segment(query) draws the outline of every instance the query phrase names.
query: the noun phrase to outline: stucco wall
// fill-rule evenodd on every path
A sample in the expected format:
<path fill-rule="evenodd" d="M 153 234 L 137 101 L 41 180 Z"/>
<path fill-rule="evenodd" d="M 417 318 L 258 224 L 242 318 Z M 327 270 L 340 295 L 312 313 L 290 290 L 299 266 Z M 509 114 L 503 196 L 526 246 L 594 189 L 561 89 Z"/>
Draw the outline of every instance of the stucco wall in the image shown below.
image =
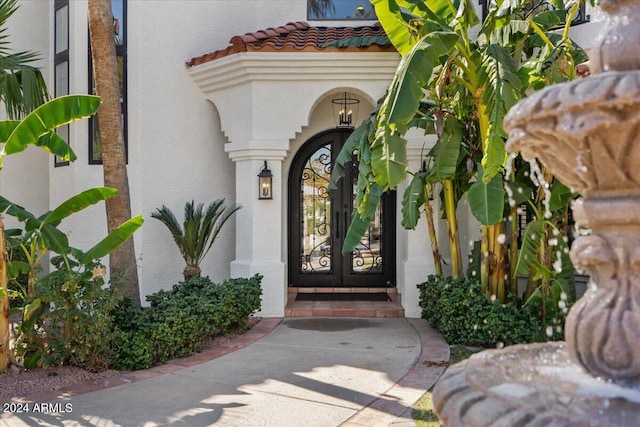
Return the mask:
<path fill-rule="evenodd" d="M 42 150 L 31 147 L 24 152 L 7 157 L 4 161 L 2 170 L 0 174 L 0 194 L 4 197 L 23 206 L 36 214 L 45 213 L 49 206 L 48 167 L 53 164 L 53 158 Z M 49 7 L 47 2 L 20 2 L 18 10 L 8 21 L 9 47 L 13 52 L 30 51 L 38 53 L 41 59 L 31 64 L 40 68 L 45 78 L 49 75 L 50 70 L 48 58 L 49 50 L 49 35 L 48 31 Z M 42 26 L 33 26 L 31 20 L 33 16 L 41 16 L 44 20 Z M 7 229 L 18 225 L 10 218 L 5 218 Z M 6 119 L 4 106 L 2 106 L 0 114 L 1 119 Z M 25 28 L 30 28 L 29 32 L 20 31 Z"/>

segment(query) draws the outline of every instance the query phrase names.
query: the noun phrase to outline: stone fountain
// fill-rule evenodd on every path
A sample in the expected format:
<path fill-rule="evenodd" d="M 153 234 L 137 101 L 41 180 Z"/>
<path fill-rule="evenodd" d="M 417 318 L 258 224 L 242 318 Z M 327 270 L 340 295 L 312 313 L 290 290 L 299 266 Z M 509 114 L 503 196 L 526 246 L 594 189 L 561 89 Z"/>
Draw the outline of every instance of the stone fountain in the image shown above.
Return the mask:
<path fill-rule="evenodd" d="M 601 7 L 610 17 L 590 61 L 592 77 L 549 87 L 520 102 L 506 117 L 505 126 L 510 135 L 507 150 L 520 151 L 525 159 L 537 159 L 551 169 L 561 181 L 583 196 L 573 204 L 574 219 L 583 226 L 591 228 L 591 235 L 579 237 L 572 246 L 571 257 L 575 265 L 589 272 L 591 279 L 588 291 L 570 310 L 565 326 L 566 343 L 519 345 L 500 350 L 484 351 L 449 369 L 437 384 L 433 394 L 437 414 L 445 426 L 502 426 L 507 427 L 528 426 L 640 426 L 640 0 L 602 0 Z"/>

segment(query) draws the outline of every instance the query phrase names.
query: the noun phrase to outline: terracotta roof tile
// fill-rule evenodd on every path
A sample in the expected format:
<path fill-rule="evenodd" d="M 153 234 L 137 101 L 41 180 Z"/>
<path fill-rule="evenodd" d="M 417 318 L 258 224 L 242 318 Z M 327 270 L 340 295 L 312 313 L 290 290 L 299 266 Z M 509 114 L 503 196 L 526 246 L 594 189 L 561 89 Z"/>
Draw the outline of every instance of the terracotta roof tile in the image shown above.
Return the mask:
<path fill-rule="evenodd" d="M 230 46 L 192 59 L 187 62 L 188 67 L 198 65 L 240 52 L 254 52 L 258 51 L 273 52 L 281 51 L 285 52 L 302 51 L 395 51 L 381 26 L 377 23 L 371 26 L 353 27 L 312 27 L 306 22 L 290 22 L 283 26 L 271 28 L 232 37 L 230 41 Z M 372 37 L 377 38 L 384 37 L 384 39 L 369 40 L 361 46 L 335 47 L 327 47 L 326 44 L 335 41 L 360 37 Z"/>

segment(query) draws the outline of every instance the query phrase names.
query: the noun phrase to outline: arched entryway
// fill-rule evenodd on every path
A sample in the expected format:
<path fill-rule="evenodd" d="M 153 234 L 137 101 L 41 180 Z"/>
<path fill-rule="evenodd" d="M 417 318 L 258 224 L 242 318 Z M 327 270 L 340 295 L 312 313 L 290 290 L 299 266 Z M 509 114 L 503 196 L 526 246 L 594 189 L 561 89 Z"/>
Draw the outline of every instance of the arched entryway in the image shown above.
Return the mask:
<path fill-rule="evenodd" d="M 357 179 L 357 162 L 353 161 L 351 167 L 347 167 L 345 177 L 340 181 L 338 190 L 330 195 L 327 189 L 332 168 L 338 153 L 351 132 L 347 129 L 335 129 L 318 134 L 307 141 L 294 157 L 289 176 L 288 237 L 289 287 L 395 287 L 395 191 L 385 194 L 374 219 L 354 252 L 341 253 L 344 238 L 349 226 L 354 203 L 354 190 Z"/>

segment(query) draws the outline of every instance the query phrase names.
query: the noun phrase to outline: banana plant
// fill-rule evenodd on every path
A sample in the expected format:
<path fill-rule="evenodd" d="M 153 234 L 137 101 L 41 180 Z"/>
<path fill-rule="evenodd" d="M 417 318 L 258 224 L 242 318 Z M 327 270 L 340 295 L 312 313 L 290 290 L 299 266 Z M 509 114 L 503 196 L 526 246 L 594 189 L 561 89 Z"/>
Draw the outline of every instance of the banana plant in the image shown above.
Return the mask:
<path fill-rule="evenodd" d="M 438 143 L 447 154 L 436 157 L 432 180 L 443 184 L 446 208 L 451 209 L 464 192 L 468 196 L 473 215 L 482 223 L 481 262 L 481 279 L 487 294 L 504 299 L 516 280 L 505 272 L 509 262 L 505 241 L 504 213 L 514 215 L 516 211 L 508 207 L 503 181 L 507 158 L 505 147 L 506 134 L 502 126 L 503 119 L 509 109 L 530 90 L 536 90 L 547 84 L 575 77 L 575 65 L 587 58 L 570 40 L 568 34 L 569 23 L 578 10 L 579 2 L 568 8 L 560 1 L 554 1 L 555 10 L 529 15 L 525 14 L 529 1 L 496 1 L 491 7 L 476 39 L 470 36 L 471 28 L 481 23 L 468 0 L 372 0 L 378 17 L 388 36 L 402 57 L 394 78 L 373 121 L 375 132 L 369 132 L 368 145 L 360 144 L 359 159 L 361 163 L 357 198 L 368 203 L 359 204 L 354 216 L 360 219 L 349 231 L 350 241 L 357 241 L 363 222 L 372 215 L 380 190 L 394 189 L 406 179 L 407 170 L 405 132 L 414 125 L 417 117 L 428 117 L 442 127 Z M 449 180 L 452 165 L 461 166 L 463 158 L 468 172 L 474 176 L 469 181 Z M 446 138 L 456 134 L 455 126 L 462 129 L 463 138 Z M 417 194 L 408 198 L 412 204 L 422 201 Z M 559 33 L 549 32 L 564 22 L 564 29 Z M 430 116 L 422 111 L 424 105 L 431 103 Z M 416 218 L 414 208 L 405 211 Z"/>
<path fill-rule="evenodd" d="M 27 261 L 9 261 L 7 267 L 9 276 L 14 277 L 21 273 L 27 274 L 28 279 L 26 292 L 23 296 L 26 304 L 18 311 L 22 312 L 22 319 L 17 332 L 20 337 L 22 350 L 30 351 L 37 348 L 31 340 L 34 338 L 32 333 L 34 326 L 43 321 L 42 315 L 47 312 L 48 305 L 36 296 L 36 283 L 46 283 L 51 273 L 38 280 L 37 275 L 40 269 L 40 262 L 44 256 L 53 252 L 59 255 L 51 257 L 51 263 L 59 270 L 63 269 L 72 270 L 91 275 L 96 267 L 96 261 L 112 252 L 133 235 L 135 231 L 141 227 L 144 221 L 141 215 L 124 223 L 110 233 L 86 252 L 70 246 L 66 235 L 58 227 L 62 221 L 73 214 L 114 196 L 118 192 L 111 188 L 101 187 L 84 191 L 70 198 L 54 209 L 38 217 L 20 206 L 0 196 L 0 212 L 15 218 L 24 225 L 24 230 L 16 229 L 6 230 L 6 243 L 15 250 L 22 250 Z M 37 352 L 25 359 L 25 367 L 33 366 L 41 353 Z"/>
<path fill-rule="evenodd" d="M 55 128 L 95 114 L 100 104 L 100 97 L 85 95 L 68 95 L 47 102 L 34 110 L 21 120 L 0 121 L 0 169 L 5 156 L 23 151 L 30 145 L 38 146 L 54 154 L 66 159 L 72 159 L 76 157 L 67 143 L 55 134 Z M 10 363 L 9 334 L 9 296 L 5 255 L 0 257 L 0 372 L 6 371 Z M 4 224 L 0 216 L 0 255 L 5 253 Z"/>
<path fill-rule="evenodd" d="M 112 252 L 131 236 L 144 223 L 142 216 L 135 217 L 123 224 L 86 252 L 77 249 L 70 246 L 66 235 L 58 227 L 64 219 L 99 202 L 104 201 L 115 195 L 117 191 L 111 188 L 102 187 L 86 190 L 70 198 L 51 211 L 37 217 L 22 207 L 0 196 L 0 212 L 13 217 L 24 224 L 24 232 L 19 229 L 6 230 L 5 234 L 8 245 L 13 248 L 22 250 L 28 261 L 10 261 L 7 268 L 11 277 L 25 272 L 28 276 L 27 296 L 29 300 L 33 300 L 37 276 L 42 258 L 50 252 L 57 253 L 64 266 L 68 269 L 76 265 L 88 265 Z"/>

